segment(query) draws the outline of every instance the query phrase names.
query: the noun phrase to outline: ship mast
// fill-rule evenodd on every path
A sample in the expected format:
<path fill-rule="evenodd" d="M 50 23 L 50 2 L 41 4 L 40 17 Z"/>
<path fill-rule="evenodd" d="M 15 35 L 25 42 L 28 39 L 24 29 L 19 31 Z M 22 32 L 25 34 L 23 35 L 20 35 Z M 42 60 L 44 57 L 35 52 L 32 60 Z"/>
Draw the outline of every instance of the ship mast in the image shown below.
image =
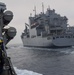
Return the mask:
<path fill-rule="evenodd" d="M 34 10 L 33 10 L 35 13 L 35 17 L 36 15 L 36 6 L 34 6 Z"/>
<path fill-rule="evenodd" d="M 50 5 L 48 5 L 48 10 L 50 10 Z"/>
<path fill-rule="evenodd" d="M 44 5 L 42 1 L 42 12 L 44 15 Z"/>

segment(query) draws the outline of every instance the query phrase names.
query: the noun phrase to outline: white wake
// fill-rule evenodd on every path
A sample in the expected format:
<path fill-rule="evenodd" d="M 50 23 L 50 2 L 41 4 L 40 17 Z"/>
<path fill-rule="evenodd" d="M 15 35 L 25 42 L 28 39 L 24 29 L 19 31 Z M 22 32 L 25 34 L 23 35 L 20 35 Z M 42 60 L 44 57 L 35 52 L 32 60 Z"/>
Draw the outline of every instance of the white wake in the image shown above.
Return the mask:
<path fill-rule="evenodd" d="M 41 75 L 43 74 L 36 73 L 32 71 L 24 70 L 18 69 L 15 67 L 14 66 L 15 72 L 16 70 L 17 75 Z"/>

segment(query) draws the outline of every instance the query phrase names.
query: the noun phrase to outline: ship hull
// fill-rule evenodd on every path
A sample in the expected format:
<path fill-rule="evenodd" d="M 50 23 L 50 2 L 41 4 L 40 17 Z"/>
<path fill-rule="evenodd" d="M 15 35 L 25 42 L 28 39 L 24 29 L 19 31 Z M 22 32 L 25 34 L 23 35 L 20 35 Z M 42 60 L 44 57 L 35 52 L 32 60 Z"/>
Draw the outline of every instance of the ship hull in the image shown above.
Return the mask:
<path fill-rule="evenodd" d="M 39 47 L 48 48 L 54 45 L 52 45 L 52 40 L 47 40 L 47 38 L 23 38 L 22 41 L 23 41 L 23 45 L 27 47 Z"/>
<path fill-rule="evenodd" d="M 53 40 L 55 39 L 49 39 L 48 41 L 47 37 L 43 38 L 38 37 L 40 38 L 37 37 L 35 38 L 22 38 L 23 44 L 25 47 L 33 47 L 46 48 L 57 48 L 70 47 L 74 45 L 74 41 L 73 43 L 74 39 L 74 38 L 72 39 L 73 38 L 69 39 L 65 38 L 60 38 Z"/>

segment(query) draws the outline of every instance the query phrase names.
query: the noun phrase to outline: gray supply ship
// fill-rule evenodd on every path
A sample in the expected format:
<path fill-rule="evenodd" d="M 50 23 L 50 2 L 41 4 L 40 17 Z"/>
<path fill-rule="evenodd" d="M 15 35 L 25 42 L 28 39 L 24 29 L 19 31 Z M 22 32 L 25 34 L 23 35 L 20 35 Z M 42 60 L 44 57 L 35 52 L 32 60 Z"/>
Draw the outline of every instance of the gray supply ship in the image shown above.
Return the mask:
<path fill-rule="evenodd" d="M 55 13 L 55 12 L 54 8 L 52 11 L 50 8 L 47 8 L 47 10 L 44 14 L 44 7 L 43 10 L 40 14 L 36 14 L 36 8 L 35 11 L 35 16 L 32 17 L 32 15 L 30 15 L 29 20 L 29 24 L 25 23 L 25 29 L 23 34 L 22 32 L 21 38 L 23 42 L 24 47 L 25 46 L 36 47 L 43 47 L 47 48 L 48 47 L 53 47 L 51 48 L 56 47 L 70 47 L 74 45 L 74 27 L 70 27 L 68 24 L 68 20 L 66 16 L 62 16 L 59 14 Z"/>

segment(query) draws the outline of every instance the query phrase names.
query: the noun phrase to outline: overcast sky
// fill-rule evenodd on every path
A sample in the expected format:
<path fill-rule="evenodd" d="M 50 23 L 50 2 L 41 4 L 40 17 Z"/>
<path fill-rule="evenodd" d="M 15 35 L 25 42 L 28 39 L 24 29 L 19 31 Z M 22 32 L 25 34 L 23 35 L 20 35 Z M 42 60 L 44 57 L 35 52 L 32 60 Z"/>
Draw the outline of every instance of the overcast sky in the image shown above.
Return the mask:
<path fill-rule="evenodd" d="M 34 16 L 34 11 L 33 10 L 35 5 L 36 7 L 37 14 L 38 13 L 42 11 L 42 1 L 44 4 L 44 11 L 46 11 L 46 10 L 49 5 L 51 9 L 55 9 L 56 11 L 56 13 L 61 14 L 63 16 L 67 16 L 67 17 L 69 20 L 68 24 L 69 23 L 72 27 L 74 24 L 74 0 L 0 0 L 2 2 L 6 4 L 7 6 L 7 10 L 11 10 L 13 12 L 14 16 L 13 20 L 11 22 L 9 25 L 10 26 L 14 26 L 17 30 L 17 34 L 15 38 L 10 42 L 10 44 L 21 43 L 22 43 L 21 38 L 20 39 L 21 34 L 23 31 L 25 27 L 25 22 L 29 23 L 28 22 L 28 18 L 30 15 L 31 12 Z"/>

